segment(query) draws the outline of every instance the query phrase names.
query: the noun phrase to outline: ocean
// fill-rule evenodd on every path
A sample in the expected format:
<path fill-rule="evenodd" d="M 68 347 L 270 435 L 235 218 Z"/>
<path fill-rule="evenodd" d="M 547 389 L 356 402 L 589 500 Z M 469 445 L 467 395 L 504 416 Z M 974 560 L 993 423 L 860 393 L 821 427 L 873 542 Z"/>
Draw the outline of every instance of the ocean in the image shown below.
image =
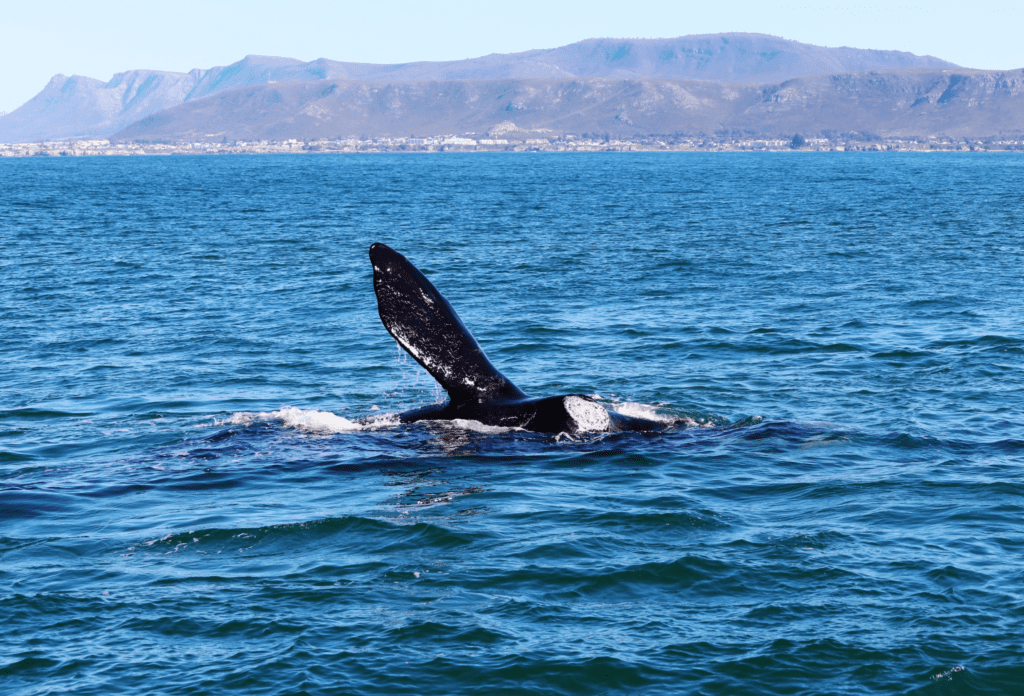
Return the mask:
<path fill-rule="evenodd" d="M 790 153 L 407 154 L 4 159 L 0 172 L 0 692 L 14 694 L 998 694 L 1024 691 L 1024 201 L 1024 158 L 1012 154 Z M 662 432 L 543 435 L 470 423 L 397 423 L 398 411 L 443 400 L 444 392 L 389 336 L 378 318 L 367 248 L 378 240 L 405 254 L 446 295 L 499 370 L 529 394 L 583 393 L 616 410 L 679 421 Z"/>

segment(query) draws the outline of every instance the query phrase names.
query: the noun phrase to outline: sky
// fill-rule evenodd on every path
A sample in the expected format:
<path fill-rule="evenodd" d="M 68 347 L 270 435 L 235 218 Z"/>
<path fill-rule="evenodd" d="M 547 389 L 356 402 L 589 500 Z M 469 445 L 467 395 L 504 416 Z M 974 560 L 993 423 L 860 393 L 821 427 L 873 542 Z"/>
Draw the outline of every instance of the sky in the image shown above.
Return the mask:
<path fill-rule="evenodd" d="M 938 57 L 965 67 L 984 69 L 1024 69 L 1024 1 L 996 0 L 867 3 L 836 0 L 827 3 L 781 2 L 774 0 L 623 0 L 478 2 L 415 0 L 364 0 L 358 3 L 321 0 L 89 0 L 33 0 L 29 2 L 3 0 L 0 8 L 0 112 L 10 112 L 38 93 L 55 74 L 83 75 L 107 81 L 116 73 L 138 68 L 177 71 L 231 64 L 249 54 L 378 63 L 397 63 L 421 60 L 448 60 L 560 46 L 593 37 L 660 38 L 719 32 L 751 32 L 769 34 L 814 45 L 899 50 Z"/>

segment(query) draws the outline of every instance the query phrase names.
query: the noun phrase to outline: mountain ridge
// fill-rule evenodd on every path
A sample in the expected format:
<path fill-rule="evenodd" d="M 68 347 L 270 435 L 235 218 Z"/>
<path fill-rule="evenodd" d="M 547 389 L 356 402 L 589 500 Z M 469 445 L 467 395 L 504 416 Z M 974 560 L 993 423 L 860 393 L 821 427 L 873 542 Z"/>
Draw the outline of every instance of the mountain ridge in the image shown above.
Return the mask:
<path fill-rule="evenodd" d="M 378 82 L 325 80 L 316 82 L 269 84 L 228 90 L 151 115 L 112 136 L 115 141 L 155 141 L 268 140 L 456 134 L 485 131 L 509 119 L 524 131 L 541 129 L 568 134 L 598 132 L 620 137 L 674 133 L 708 135 L 732 132 L 773 137 L 858 132 L 887 137 L 935 136 L 972 137 L 1024 133 L 1024 71 L 917 70 L 853 73 L 796 78 L 774 85 L 750 85 L 694 80 L 579 78 L 568 80 L 457 80 L 422 82 Z"/>
<path fill-rule="evenodd" d="M 81 76 L 55 76 L 37 96 L 0 119 L 0 142 L 11 142 L 104 137 L 154 113 L 228 90 L 270 83 L 316 82 L 322 80 L 418 82 L 443 80 L 608 78 L 629 79 L 698 79 L 741 84 L 773 84 L 797 77 L 878 69 L 957 68 L 954 64 L 929 56 L 887 50 L 821 47 L 762 34 L 724 33 L 657 39 L 594 38 L 550 49 L 536 49 L 510 54 L 495 54 L 454 61 L 423 61 L 395 64 L 351 63 L 320 58 L 306 62 L 291 58 L 250 55 L 229 65 L 180 73 L 154 70 L 133 70 L 116 74 L 107 82 Z"/>

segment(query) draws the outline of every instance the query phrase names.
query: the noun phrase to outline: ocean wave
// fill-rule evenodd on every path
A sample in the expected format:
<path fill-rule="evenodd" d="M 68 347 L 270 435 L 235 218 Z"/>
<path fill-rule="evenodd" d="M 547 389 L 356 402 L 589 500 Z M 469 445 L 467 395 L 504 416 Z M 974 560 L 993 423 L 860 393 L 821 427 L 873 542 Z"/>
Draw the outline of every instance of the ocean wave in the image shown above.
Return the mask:
<path fill-rule="evenodd" d="M 223 528 L 210 528 L 168 533 L 162 536 L 134 542 L 120 552 L 127 555 L 142 552 L 169 554 L 191 551 L 201 554 L 235 553 L 253 551 L 260 554 L 290 552 L 298 546 L 307 547 L 342 536 L 347 539 L 359 538 L 362 544 L 372 543 L 377 553 L 383 554 L 401 551 L 443 550 L 471 544 L 479 535 L 464 532 L 417 520 L 409 523 L 394 518 L 387 520 L 358 516 L 338 517 L 251 527 Z"/>
<path fill-rule="evenodd" d="M 93 415 L 89 413 L 81 413 L 47 409 L 35 408 L 16 408 L 12 409 L 0 409 L 0 420 L 5 419 L 26 419 L 71 418 L 83 417 Z"/>

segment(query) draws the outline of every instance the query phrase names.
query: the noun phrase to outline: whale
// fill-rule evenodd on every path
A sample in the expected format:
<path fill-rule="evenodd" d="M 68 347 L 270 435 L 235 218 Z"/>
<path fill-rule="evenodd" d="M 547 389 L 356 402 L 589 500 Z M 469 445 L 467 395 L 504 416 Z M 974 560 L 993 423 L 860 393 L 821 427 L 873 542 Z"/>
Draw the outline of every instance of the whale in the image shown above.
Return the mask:
<path fill-rule="evenodd" d="M 371 245 L 369 252 L 379 316 L 385 328 L 401 347 L 438 382 L 448 395 L 448 402 L 432 404 L 402 412 L 398 416 L 400 423 L 462 420 L 541 433 L 572 435 L 583 432 L 657 431 L 666 429 L 671 424 L 627 415 L 608 409 L 588 395 L 577 394 L 537 397 L 528 395 L 495 368 L 449 302 L 424 275 L 406 257 L 379 241 Z"/>

